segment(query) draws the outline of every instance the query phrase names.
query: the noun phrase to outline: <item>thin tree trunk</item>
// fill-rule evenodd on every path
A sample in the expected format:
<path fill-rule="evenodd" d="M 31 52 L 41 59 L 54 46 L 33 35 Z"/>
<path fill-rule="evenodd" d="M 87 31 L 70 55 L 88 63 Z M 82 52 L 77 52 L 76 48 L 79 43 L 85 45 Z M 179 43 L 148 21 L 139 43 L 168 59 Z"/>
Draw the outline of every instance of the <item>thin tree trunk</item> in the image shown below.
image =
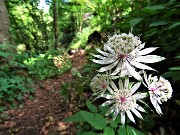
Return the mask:
<path fill-rule="evenodd" d="M 54 42 L 55 40 L 54 45 L 55 51 L 58 47 L 58 14 L 57 5 L 57 1 L 55 0 L 53 2 L 53 9 L 54 13 L 53 11 L 54 17 L 53 16 L 54 20 L 54 40 L 55 38 Z"/>
<path fill-rule="evenodd" d="M 4 43 L 8 41 L 9 39 L 9 26 L 10 22 L 9 21 L 8 12 L 6 7 L 5 2 L 4 0 L 0 0 L 0 43 Z"/>

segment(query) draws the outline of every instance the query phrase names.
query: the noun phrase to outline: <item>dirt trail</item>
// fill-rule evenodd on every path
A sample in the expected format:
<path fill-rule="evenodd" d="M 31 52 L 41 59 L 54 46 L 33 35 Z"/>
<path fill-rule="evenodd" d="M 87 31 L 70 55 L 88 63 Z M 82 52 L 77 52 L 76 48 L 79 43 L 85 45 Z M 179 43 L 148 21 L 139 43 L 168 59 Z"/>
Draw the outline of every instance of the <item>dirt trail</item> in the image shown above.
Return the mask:
<path fill-rule="evenodd" d="M 9 116 L 2 121 L 0 121 L 0 135 L 75 135 L 75 130 L 76 132 L 75 125 L 72 123 L 66 123 L 62 121 L 64 118 L 69 116 L 76 111 L 76 102 L 71 99 L 71 103 L 64 101 L 59 92 L 63 82 L 71 82 L 72 80 L 72 76 L 70 72 L 70 71 L 66 73 L 65 73 L 58 77 L 45 80 L 36 82 L 36 90 L 34 94 L 34 99 L 32 100 L 26 100 L 21 109 L 9 110 L 7 112 Z M 86 59 L 85 54 L 83 50 L 80 50 L 71 56 L 72 63 L 73 61 L 73 66 L 77 68 L 77 69 L 81 69 L 86 62 Z"/>

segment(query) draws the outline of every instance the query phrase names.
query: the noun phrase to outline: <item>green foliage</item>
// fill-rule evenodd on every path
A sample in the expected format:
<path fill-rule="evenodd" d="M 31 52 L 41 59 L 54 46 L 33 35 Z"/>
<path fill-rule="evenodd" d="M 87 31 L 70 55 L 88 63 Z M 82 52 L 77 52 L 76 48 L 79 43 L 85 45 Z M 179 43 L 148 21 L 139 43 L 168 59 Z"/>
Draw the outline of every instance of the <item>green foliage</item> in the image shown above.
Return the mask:
<path fill-rule="evenodd" d="M 0 113 L 1 113 L 5 110 L 12 107 L 17 107 L 15 106 L 19 103 L 22 103 L 24 99 L 28 97 L 34 92 L 33 83 L 31 79 L 29 78 L 27 72 L 26 74 L 25 65 L 22 63 L 21 63 L 26 56 L 18 54 L 15 51 L 15 47 L 11 45 L 5 44 L 1 44 L 0 47 L 0 65 L 1 63 L 0 70 Z"/>
<path fill-rule="evenodd" d="M 77 132 L 78 135 L 94 134 L 113 135 L 117 134 L 120 135 L 145 135 L 144 133 L 128 125 L 126 126 L 120 124 L 120 119 L 119 115 L 118 118 L 116 120 L 108 119 L 104 117 L 104 113 L 101 112 L 107 112 L 107 107 L 98 107 L 94 106 L 91 102 L 87 100 L 86 103 L 87 106 L 90 111 L 79 110 L 78 112 L 71 116 L 63 120 L 66 122 L 79 122 L 77 123 L 81 124 L 76 127 L 79 129 Z"/>
<path fill-rule="evenodd" d="M 53 59 L 54 57 L 50 54 L 46 53 L 48 54 L 40 54 L 25 60 L 24 63 L 27 67 L 30 75 L 37 78 L 41 79 L 45 79 L 49 77 L 56 76 L 54 75 L 59 75 L 69 70 L 70 70 L 71 66 L 71 61 L 63 54 L 59 56 L 58 57 L 60 62 L 62 62 L 60 66 L 56 66 L 54 62 L 53 64 Z"/>

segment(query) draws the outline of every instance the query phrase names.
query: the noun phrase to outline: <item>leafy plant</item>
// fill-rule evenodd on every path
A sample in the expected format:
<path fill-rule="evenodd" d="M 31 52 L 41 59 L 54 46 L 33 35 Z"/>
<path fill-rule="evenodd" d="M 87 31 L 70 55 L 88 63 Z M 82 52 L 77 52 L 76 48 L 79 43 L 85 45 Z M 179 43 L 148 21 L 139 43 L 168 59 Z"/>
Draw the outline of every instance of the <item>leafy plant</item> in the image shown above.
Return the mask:
<path fill-rule="evenodd" d="M 35 57 L 31 57 L 31 58 L 25 60 L 24 62 L 28 69 L 30 75 L 37 78 L 41 79 L 45 79 L 49 77 L 56 76 L 54 75 L 59 75 L 69 70 L 70 70 L 71 66 L 71 62 L 70 61 L 66 55 L 58 56 L 56 60 L 57 61 L 61 62 L 61 65 L 56 65 L 56 63 L 53 63 L 53 56 L 49 54 L 40 54 Z"/>

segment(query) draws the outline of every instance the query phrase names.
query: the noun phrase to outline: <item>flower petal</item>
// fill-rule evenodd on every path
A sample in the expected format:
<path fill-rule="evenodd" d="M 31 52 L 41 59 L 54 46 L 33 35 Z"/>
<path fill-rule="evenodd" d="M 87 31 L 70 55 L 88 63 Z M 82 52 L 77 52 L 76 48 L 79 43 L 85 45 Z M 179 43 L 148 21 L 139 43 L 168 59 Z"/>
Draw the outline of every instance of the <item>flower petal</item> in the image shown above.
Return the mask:
<path fill-rule="evenodd" d="M 107 116 L 112 113 L 117 106 L 115 103 L 106 113 L 105 116 Z"/>
<path fill-rule="evenodd" d="M 106 106 L 111 104 L 114 103 L 114 100 L 109 100 L 105 102 L 100 106 Z"/>
<path fill-rule="evenodd" d="M 121 78 L 120 78 L 118 83 L 119 85 L 119 89 L 123 89 L 124 88 L 123 83 Z"/>
<path fill-rule="evenodd" d="M 121 110 L 117 107 L 114 112 L 114 116 L 113 119 L 114 121 L 117 117 L 120 111 Z"/>
<path fill-rule="evenodd" d="M 142 112 L 146 112 L 140 105 L 136 104 L 135 108 Z"/>
<path fill-rule="evenodd" d="M 138 118 L 143 119 L 142 115 L 134 108 L 131 109 L 131 110 Z"/>
<path fill-rule="evenodd" d="M 112 63 L 114 61 L 103 60 L 99 60 L 93 59 L 91 60 L 95 63 L 102 64 L 103 65 Z"/>
<path fill-rule="evenodd" d="M 151 48 L 147 48 L 140 51 L 139 52 L 138 54 L 141 55 L 145 55 L 150 53 L 157 49 L 159 47 L 149 47 Z"/>
<path fill-rule="evenodd" d="M 107 87 L 108 91 L 112 94 L 114 94 L 114 92 L 108 85 Z"/>
<path fill-rule="evenodd" d="M 105 56 L 109 57 L 110 55 L 111 54 L 103 51 L 102 51 L 98 48 L 96 48 L 97 51 L 104 56 Z"/>
<path fill-rule="evenodd" d="M 114 82 L 112 81 L 111 80 L 110 84 L 114 91 L 118 91 L 118 89 Z"/>
<path fill-rule="evenodd" d="M 156 97 L 150 95 L 150 99 L 152 104 L 154 107 L 156 111 L 159 115 L 163 114 L 161 109 L 157 101 Z"/>
<path fill-rule="evenodd" d="M 108 49 L 107 50 L 112 54 L 115 54 L 114 50 L 113 50 L 107 45 L 104 46 Z"/>
<path fill-rule="evenodd" d="M 134 94 L 133 97 L 137 100 L 142 99 L 146 97 L 147 97 L 147 93 L 139 93 L 141 94 L 138 93 L 136 94 Z"/>
<path fill-rule="evenodd" d="M 148 55 L 144 56 L 141 56 L 134 59 L 134 60 L 138 62 L 149 63 L 153 63 L 161 61 L 165 59 L 165 58 L 160 56 L 154 55 Z"/>
<path fill-rule="evenodd" d="M 152 70 L 156 71 L 156 70 L 146 65 L 135 61 L 131 61 L 130 63 L 137 68 L 141 69 Z"/>
<path fill-rule="evenodd" d="M 116 60 L 115 62 L 107 66 L 103 67 L 97 71 L 102 72 L 109 70 L 110 70 L 115 67 L 118 63 L 120 61 Z"/>
<path fill-rule="evenodd" d="M 121 112 L 121 122 L 124 126 L 125 122 L 125 112 Z"/>
<path fill-rule="evenodd" d="M 140 87 L 141 83 L 142 82 L 137 82 L 139 83 L 134 84 L 132 88 L 129 90 L 131 90 L 131 94 L 132 94 Z"/>
<path fill-rule="evenodd" d="M 131 66 L 126 60 L 126 66 L 128 70 L 133 77 L 138 80 L 142 80 L 142 77 L 138 74 L 140 73 L 136 72 L 134 68 L 132 67 Z"/>
<path fill-rule="evenodd" d="M 128 89 L 129 81 L 129 77 L 125 77 L 124 85 L 124 89 Z"/>
<path fill-rule="evenodd" d="M 115 75 L 121 71 L 123 62 L 121 61 L 123 60 L 120 60 L 116 68 L 112 74 L 110 75 Z"/>
<path fill-rule="evenodd" d="M 102 94 L 99 96 L 107 99 L 113 99 L 113 96 L 108 94 Z"/>
<path fill-rule="evenodd" d="M 131 112 L 130 111 L 126 111 L 126 113 L 128 117 L 131 121 L 135 123 L 134 117 L 133 116 Z"/>

